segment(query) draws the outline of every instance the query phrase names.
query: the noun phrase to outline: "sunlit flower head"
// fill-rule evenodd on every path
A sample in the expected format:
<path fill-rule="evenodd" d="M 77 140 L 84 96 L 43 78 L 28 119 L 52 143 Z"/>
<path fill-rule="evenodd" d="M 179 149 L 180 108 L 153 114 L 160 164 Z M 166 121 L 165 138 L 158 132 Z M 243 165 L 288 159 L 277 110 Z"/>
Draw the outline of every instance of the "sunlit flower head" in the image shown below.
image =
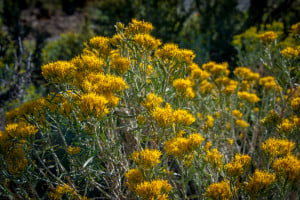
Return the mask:
<path fill-rule="evenodd" d="M 276 177 L 275 174 L 272 174 L 266 171 L 263 171 L 256 169 L 252 177 L 249 177 L 249 182 L 245 184 L 245 190 L 249 192 L 254 194 L 262 191 L 267 189 L 276 181 Z"/>
<path fill-rule="evenodd" d="M 71 62 L 63 61 L 58 61 L 56 62 L 50 63 L 42 66 L 41 68 L 42 70 L 42 74 L 45 79 L 52 83 L 58 83 L 71 82 L 73 79 L 75 74 L 76 68 Z"/>
<path fill-rule="evenodd" d="M 174 121 L 174 117 L 173 112 L 171 105 L 167 103 L 165 106 L 166 107 L 156 107 L 151 113 L 152 116 L 159 126 L 163 127 L 167 127 L 171 125 Z"/>
<path fill-rule="evenodd" d="M 263 43 L 267 44 L 272 42 L 276 39 L 277 39 L 278 36 L 277 33 L 276 33 L 272 31 L 268 31 L 266 32 L 265 32 L 259 35 L 258 37 Z"/>
<path fill-rule="evenodd" d="M 263 152 L 270 156 L 270 158 L 273 158 L 277 156 L 285 156 L 291 153 L 295 147 L 295 143 L 293 142 L 288 141 L 287 139 L 282 139 L 270 138 L 265 141 L 265 142 L 261 144 L 261 148 Z"/>
<path fill-rule="evenodd" d="M 208 186 L 206 190 L 205 196 L 215 200 L 228 200 L 232 197 L 232 193 L 230 187 L 230 185 L 225 181 L 221 181 L 223 182 L 214 183 Z"/>
<path fill-rule="evenodd" d="M 133 160 L 138 166 L 143 168 L 146 169 L 150 169 L 154 167 L 156 165 L 160 163 L 160 157 L 162 153 L 158 150 L 154 149 L 147 149 L 140 151 L 136 151 L 131 154 L 131 160 Z"/>
<path fill-rule="evenodd" d="M 137 185 L 135 190 L 136 194 L 140 196 L 143 200 L 165 199 L 167 199 L 168 195 L 172 189 L 172 187 L 168 182 L 167 180 L 153 180 L 149 182 L 147 181 L 145 181 Z"/>
<path fill-rule="evenodd" d="M 282 176 L 289 179 L 289 181 L 293 181 L 299 179 L 300 177 L 300 160 L 296 157 L 292 155 L 288 155 L 288 156 L 281 158 L 279 158 L 273 162 L 273 168 L 277 176 Z"/>

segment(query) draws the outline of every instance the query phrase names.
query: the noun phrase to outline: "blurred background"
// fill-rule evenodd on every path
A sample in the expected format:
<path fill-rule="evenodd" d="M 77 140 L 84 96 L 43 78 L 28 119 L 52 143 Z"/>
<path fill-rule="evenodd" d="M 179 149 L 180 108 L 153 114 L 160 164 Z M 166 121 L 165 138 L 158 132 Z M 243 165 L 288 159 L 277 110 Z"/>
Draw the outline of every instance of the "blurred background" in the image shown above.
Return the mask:
<path fill-rule="evenodd" d="M 228 61 L 231 69 L 239 65 L 244 64 L 255 66 L 259 63 L 254 59 L 250 57 L 247 62 L 242 52 L 259 50 L 240 41 L 253 33 L 269 29 L 281 31 L 281 41 L 288 41 L 290 26 L 300 20 L 300 0 L 170 0 L 166 1 L 160 0 L 0 0 L 0 116 L 4 115 L 5 111 L 13 108 L 21 103 L 43 95 L 45 91 L 40 69 L 43 64 L 58 60 L 67 60 L 79 54 L 84 47 L 84 42 L 96 35 L 112 36 L 115 32 L 114 25 L 117 21 L 126 24 L 133 18 L 151 22 L 155 28 L 152 34 L 164 42 L 171 42 L 178 43 L 180 47 L 194 50 L 197 56 L 195 60 L 200 65 L 211 60 L 218 62 Z"/>

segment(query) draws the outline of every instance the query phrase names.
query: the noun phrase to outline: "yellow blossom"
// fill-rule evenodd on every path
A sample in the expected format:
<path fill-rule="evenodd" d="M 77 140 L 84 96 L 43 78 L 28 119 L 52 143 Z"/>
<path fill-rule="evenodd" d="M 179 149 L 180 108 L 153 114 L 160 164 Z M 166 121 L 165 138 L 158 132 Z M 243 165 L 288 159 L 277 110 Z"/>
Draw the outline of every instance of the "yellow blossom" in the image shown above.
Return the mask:
<path fill-rule="evenodd" d="M 212 151 L 208 150 L 207 153 L 207 161 L 215 168 L 216 168 L 220 167 L 223 163 L 222 158 L 223 160 L 223 154 L 218 151 L 217 148 L 213 149 Z"/>
<path fill-rule="evenodd" d="M 146 100 L 141 104 L 145 107 L 150 110 L 151 110 L 156 107 L 160 107 L 160 106 L 163 101 L 163 99 L 155 94 L 153 93 L 149 93 L 146 98 Z"/>
<path fill-rule="evenodd" d="M 186 126 L 190 125 L 196 120 L 194 116 L 193 118 L 193 115 L 187 112 L 186 110 L 178 109 L 179 110 L 175 110 L 173 114 L 174 116 L 174 122 L 180 124 L 182 124 Z"/>
<path fill-rule="evenodd" d="M 210 77 L 210 73 L 201 69 L 197 66 L 197 68 L 193 69 L 192 68 L 191 75 L 191 76 L 193 80 L 195 79 L 206 80 Z"/>
<path fill-rule="evenodd" d="M 250 81 L 257 80 L 259 77 L 259 73 L 253 73 L 251 70 L 251 69 L 244 67 L 237 67 L 236 69 L 235 67 L 234 74 L 237 76 L 241 79 L 244 79 Z"/>
<path fill-rule="evenodd" d="M 154 119 L 158 124 L 159 126 L 163 127 L 167 127 L 171 125 L 174 121 L 173 111 L 170 104 L 167 103 L 164 108 L 162 107 L 156 107 L 151 113 L 151 114 Z"/>
<path fill-rule="evenodd" d="M 190 153 L 196 148 L 200 146 L 204 139 L 203 136 L 197 133 L 196 133 L 189 135 L 187 138 L 179 136 L 165 142 L 164 148 L 167 153 L 168 154 L 172 156 L 176 156 L 181 159 L 183 159 L 185 155 L 186 154 Z"/>
<path fill-rule="evenodd" d="M 62 198 L 65 193 L 66 195 L 66 193 L 71 195 L 75 195 L 76 193 L 73 188 L 66 184 L 62 184 L 64 185 L 58 185 L 55 190 L 55 192 L 50 194 L 50 198 L 56 200 L 56 199 L 60 199 Z"/>
<path fill-rule="evenodd" d="M 206 190 L 205 196 L 215 200 L 228 200 L 232 197 L 232 193 L 230 187 L 230 185 L 225 181 L 221 181 L 223 182 L 214 183 L 208 186 Z"/>
<path fill-rule="evenodd" d="M 266 140 L 265 143 L 262 143 L 261 146 L 262 151 L 264 152 L 272 158 L 272 159 L 277 156 L 284 156 L 290 154 L 293 149 L 294 149 L 296 143 L 288 141 L 287 139 L 282 139 L 270 138 Z"/>
<path fill-rule="evenodd" d="M 89 41 L 90 46 L 97 51 L 97 52 L 101 57 L 106 58 L 109 54 L 111 50 L 110 44 L 110 39 L 107 37 L 99 36 L 98 36 L 91 38 Z"/>
<path fill-rule="evenodd" d="M 125 28 L 125 32 L 126 34 L 130 34 L 134 35 L 139 33 L 144 34 L 148 33 L 153 30 L 153 25 L 151 23 L 142 21 L 137 19 L 132 19 L 131 23 L 128 24 L 128 27 Z"/>
<path fill-rule="evenodd" d="M 300 111 L 300 97 L 295 97 L 297 98 L 294 98 L 291 102 L 292 109 L 295 111 Z"/>
<path fill-rule="evenodd" d="M 251 161 L 251 157 L 247 155 L 236 154 L 234 159 L 229 163 L 225 165 L 225 168 L 229 176 L 234 177 L 242 175 L 247 167 L 249 166 Z"/>
<path fill-rule="evenodd" d="M 277 176 L 281 176 L 285 177 L 289 179 L 289 181 L 299 180 L 300 176 L 300 160 L 296 157 L 292 155 L 288 155 L 288 156 L 281 158 L 279 158 L 273 162 L 273 168 Z"/>
<path fill-rule="evenodd" d="M 128 87 L 125 81 L 120 77 L 111 75 L 107 75 L 103 73 L 91 73 L 93 74 L 89 74 L 85 79 L 82 84 L 82 89 L 86 92 L 94 92 L 99 94 L 103 94 L 115 92 L 121 92 Z"/>
<path fill-rule="evenodd" d="M 42 66 L 41 69 L 42 70 L 42 74 L 47 81 L 54 83 L 58 83 L 71 82 L 74 77 L 76 69 L 76 68 L 71 62 L 63 61 L 58 61 L 56 62 L 47 64 Z"/>
<path fill-rule="evenodd" d="M 291 28 L 291 32 L 295 34 L 300 34 L 300 22 L 297 23 L 292 25 Z"/>
<path fill-rule="evenodd" d="M 98 117 L 103 117 L 110 112 L 106 105 L 108 102 L 106 98 L 102 96 L 98 95 L 94 93 L 89 93 L 87 94 L 83 94 L 80 98 L 80 99 L 78 103 L 80 111 L 85 115 L 94 115 Z"/>
<path fill-rule="evenodd" d="M 11 124 L 7 124 L 6 128 L 5 129 L 3 134 L 11 137 L 22 138 L 30 137 L 38 132 L 38 128 L 37 130 L 36 126 L 24 123 L 13 123 Z"/>
<path fill-rule="evenodd" d="M 240 119 L 236 120 L 236 125 L 242 128 L 247 128 L 249 125 L 246 121 L 242 120 L 238 120 Z"/>
<path fill-rule="evenodd" d="M 146 169 L 150 169 L 154 167 L 156 165 L 160 163 L 160 161 L 159 159 L 162 153 L 160 151 L 155 149 L 151 150 L 150 149 L 146 149 L 141 151 L 136 151 L 131 154 L 131 160 L 133 160 L 138 166 L 143 168 Z"/>
<path fill-rule="evenodd" d="M 160 49 L 159 49 L 155 52 L 155 56 L 163 61 L 169 61 L 174 59 L 179 53 L 180 52 L 179 49 L 178 45 L 171 43 L 166 43 L 168 44 L 164 44 L 164 46 Z"/>
<path fill-rule="evenodd" d="M 162 45 L 161 44 L 161 41 L 159 39 L 155 39 L 155 38 L 148 34 L 137 34 L 134 36 L 134 40 L 135 40 L 137 44 L 141 46 L 147 50 L 154 50 L 158 48 L 158 46 Z"/>
<path fill-rule="evenodd" d="M 293 129 L 294 125 L 295 124 L 289 121 L 291 120 L 287 119 L 283 119 L 281 124 L 279 126 L 279 131 L 282 133 L 289 134 Z"/>
<path fill-rule="evenodd" d="M 210 92 L 211 92 L 214 87 L 215 86 L 206 80 L 202 80 L 204 81 L 201 81 L 200 86 L 200 91 L 202 95 L 204 95 Z"/>
<path fill-rule="evenodd" d="M 122 74 L 126 73 L 129 70 L 130 66 L 130 62 L 126 57 L 122 57 L 118 54 L 113 54 L 111 57 L 110 62 L 110 64 L 109 62 L 111 68 L 116 71 Z"/>
<path fill-rule="evenodd" d="M 177 57 L 179 60 L 180 61 L 184 61 L 189 64 L 193 62 L 193 60 L 196 56 L 195 54 L 192 50 L 186 49 L 179 49 L 179 51 L 177 55 Z"/>
<path fill-rule="evenodd" d="M 188 87 L 185 92 L 185 97 L 189 99 L 193 99 L 195 97 L 195 93 L 192 87 Z"/>
<path fill-rule="evenodd" d="M 101 72 L 103 71 L 102 66 L 104 63 L 105 62 L 94 54 L 83 54 L 80 56 L 78 56 L 74 58 L 70 61 L 76 68 L 77 71 L 81 73 L 84 72 L 88 73 L 93 72 Z"/>
<path fill-rule="evenodd" d="M 299 54 L 299 51 L 298 50 L 291 47 L 286 47 L 288 48 L 283 49 L 281 52 L 282 55 L 287 58 L 297 58 Z"/>
<path fill-rule="evenodd" d="M 144 200 L 148 200 L 161 199 L 166 199 L 166 195 L 168 195 L 172 189 L 172 187 L 168 182 L 167 180 L 153 180 L 149 182 L 147 181 L 145 181 L 137 185 L 135 190 L 138 195 Z"/>
<path fill-rule="evenodd" d="M 212 145 L 211 141 L 208 141 L 204 147 L 203 149 L 204 151 L 208 151 Z"/>
<path fill-rule="evenodd" d="M 128 186 L 131 191 L 135 191 L 135 187 L 143 181 L 143 177 L 142 173 L 140 169 L 136 168 L 137 169 L 131 169 L 127 172 L 125 173 L 126 181 L 126 185 Z"/>
<path fill-rule="evenodd" d="M 173 86 L 176 88 L 177 92 L 182 93 L 184 93 L 187 89 L 188 88 L 192 86 L 192 82 L 188 79 L 177 79 L 173 81 Z"/>
<path fill-rule="evenodd" d="M 252 177 L 249 177 L 249 182 L 245 184 L 245 190 L 253 194 L 264 190 L 268 188 L 269 188 L 269 186 L 275 182 L 276 178 L 275 174 L 272 174 L 266 171 L 263 171 L 256 169 Z"/>
<path fill-rule="evenodd" d="M 204 70 L 209 72 L 215 76 L 226 75 L 227 75 L 231 72 L 228 69 L 228 63 L 222 63 L 218 64 L 214 62 L 210 61 L 210 62 L 203 64 L 202 67 Z"/>
<path fill-rule="evenodd" d="M 277 33 L 276 33 L 272 31 L 268 31 L 266 32 L 261 34 L 257 37 L 264 43 L 267 44 L 272 42 L 278 37 Z"/>
<path fill-rule="evenodd" d="M 80 147 L 76 147 L 68 146 L 67 150 L 70 155 L 72 156 L 80 153 L 81 152 L 81 148 Z"/>
<path fill-rule="evenodd" d="M 243 115 L 239 110 L 233 110 L 232 113 L 232 115 L 239 119 L 241 119 Z"/>
<path fill-rule="evenodd" d="M 248 102 L 253 104 L 259 102 L 260 100 L 259 96 L 258 98 L 257 95 L 254 93 L 249 93 L 245 91 L 241 92 L 238 92 L 238 96 L 240 99 L 248 101 Z"/>
<path fill-rule="evenodd" d="M 277 85 L 274 77 L 270 76 L 268 76 L 266 77 L 260 78 L 259 81 L 259 85 L 265 86 L 264 87 L 268 90 L 275 89 Z"/>

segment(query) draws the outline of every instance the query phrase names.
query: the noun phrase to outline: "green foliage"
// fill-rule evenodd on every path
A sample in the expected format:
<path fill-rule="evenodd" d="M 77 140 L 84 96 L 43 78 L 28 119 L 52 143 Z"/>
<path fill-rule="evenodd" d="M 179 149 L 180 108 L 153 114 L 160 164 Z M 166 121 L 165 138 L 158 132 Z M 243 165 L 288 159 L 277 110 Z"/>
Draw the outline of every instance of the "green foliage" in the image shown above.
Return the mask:
<path fill-rule="evenodd" d="M 54 62 L 52 61 L 61 60 L 67 60 L 80 54 L 84 47 L 84 42 L 90 38 L 93 34 L 91 33 L 79 33 L 69 32 L 71 33 L 62 34 L 58 39 L 53 41 L 49 41 L 45 46 L 42 51 L 42 57 L 43 63 Z"/>

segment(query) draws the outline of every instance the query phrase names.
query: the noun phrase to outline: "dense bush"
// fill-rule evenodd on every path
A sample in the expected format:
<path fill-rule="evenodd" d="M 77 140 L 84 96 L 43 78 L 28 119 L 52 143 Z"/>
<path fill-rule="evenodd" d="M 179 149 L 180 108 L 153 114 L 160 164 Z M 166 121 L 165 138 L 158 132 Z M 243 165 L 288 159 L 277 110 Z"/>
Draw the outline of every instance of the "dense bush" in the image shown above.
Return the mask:
<path fill-rule="evenodd" d="M 208 199 L 280 199 L 295 198 L 299 193 L 300 162 L 298 158 L 299 147 L 300 105 L 299 86 L 299 49 L 290 47 L 282 50 L 276 46 L 277 34 L 273 32 L 265 32 L 258 36 L 261 47 L 268 50 L 272 45 L 280 58 L 286 65 L 272 76 L 262 77 L 257 72 L 245 67 L 238 67 L 231 72 L 227 63 L 218 63 L 211 61 L 200 66 L 193 61 L 196 55 L 191 50 L 179 48 L 176 44 L 170 43 L 164 44 L 149 34 L 154 27 L 149 23 L 133 19 L 126 27 L 120 23 L 116 24 L 117 33 L 111 38 L 99 36 L 91 38 L 80 55 L 68 61 L 57 61 L 42 66 L 42 74 L 52 87 L 52 92 L 45 97 L 23 104 L 18 108 L 6 113 L 7 124 L 4 131 L 0 132 L 1 162 L 2 168 L 0 188 L 3 196 L 10 198 L 73 199 L 101 198 L 106 199 Z M 293 27 L 293 35 L 298 36 L 300 28 L 298 24 Z M 286 74 L 284 84 L 278 81 L 277 75 Z M 276 67 L 274 60 L 268 60 L 268 67 Z"/>

